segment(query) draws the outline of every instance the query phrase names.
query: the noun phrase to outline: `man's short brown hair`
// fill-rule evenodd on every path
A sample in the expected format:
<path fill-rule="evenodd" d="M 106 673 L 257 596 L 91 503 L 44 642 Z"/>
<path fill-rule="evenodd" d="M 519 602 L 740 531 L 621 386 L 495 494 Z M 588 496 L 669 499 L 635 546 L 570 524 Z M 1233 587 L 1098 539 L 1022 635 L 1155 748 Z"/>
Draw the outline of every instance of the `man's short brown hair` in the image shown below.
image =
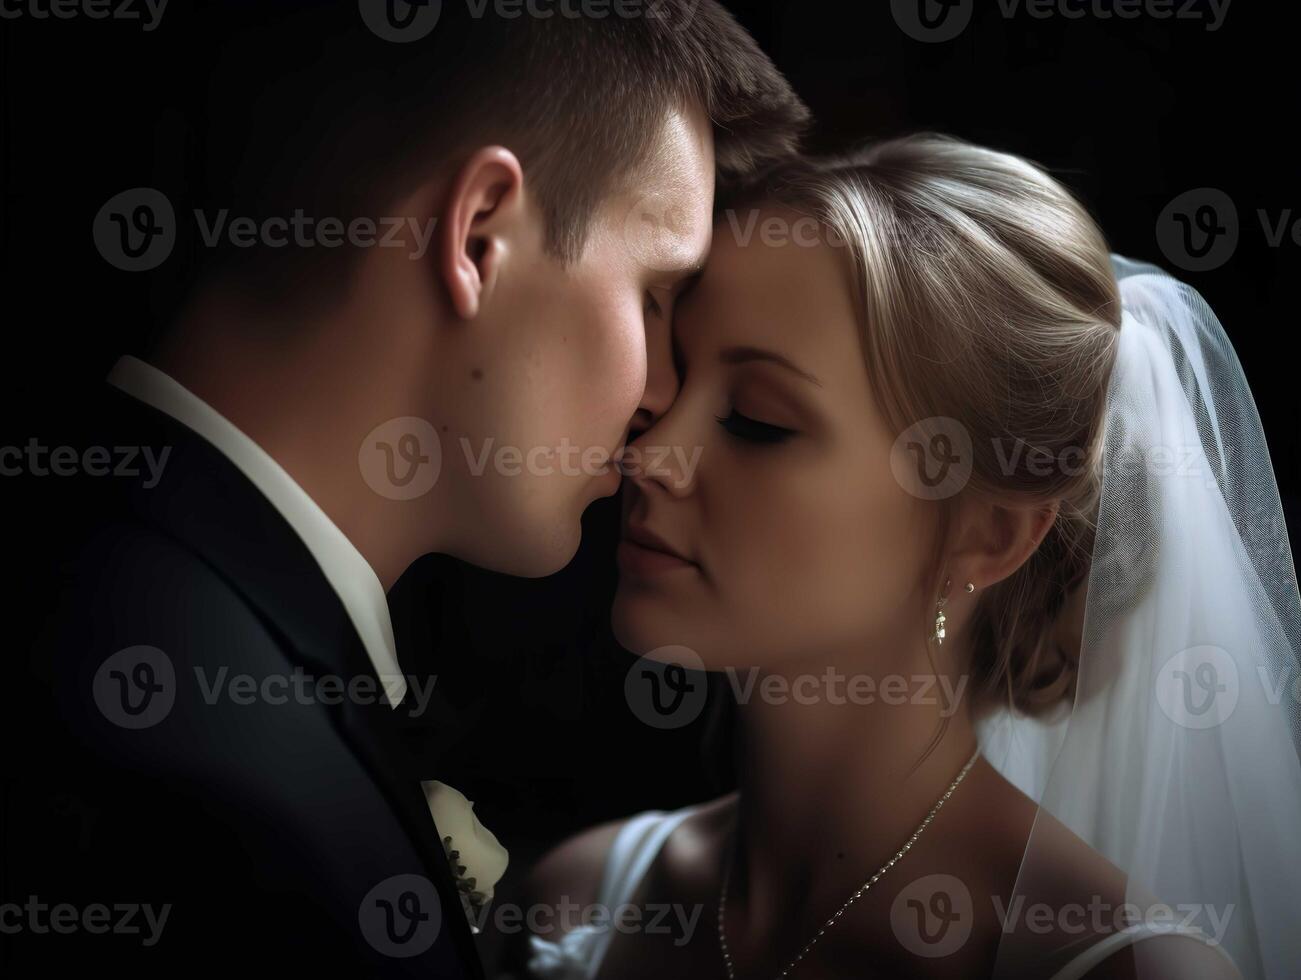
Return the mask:
<path fill-rule="evenodd" d="M 418 42 L 384 40 L 358 13 L 358 2 L 262 0 L 243 9 L 242 28 L 225 32 L 209 70 L 201 208 L 237 216 L 291 218 L 297 208 L 314 217 L 380 218 L 405 192 L 476 146 L 499 142 L 516 152 L 544 216 L 548 249 L 565 262 L 580 256 L 593 215 L 648 154 L 664 119 L 674 106 L 701 106 L 713 122 L 719 186 L 746 179 L 795 152 L 809 112 L 757 44 L 715 0 L 537 0 L 530 4 L 494 0 L 444 0 L 434 28 Z M 253 249 L 218 251 L 204 265 L 232 272 L 245 287 L 260 279 L 282 292 L 288 283 L 317 280 L 323 249 Z M 224 0 L 219 17 L 228 25 L 243 4 Z"/>

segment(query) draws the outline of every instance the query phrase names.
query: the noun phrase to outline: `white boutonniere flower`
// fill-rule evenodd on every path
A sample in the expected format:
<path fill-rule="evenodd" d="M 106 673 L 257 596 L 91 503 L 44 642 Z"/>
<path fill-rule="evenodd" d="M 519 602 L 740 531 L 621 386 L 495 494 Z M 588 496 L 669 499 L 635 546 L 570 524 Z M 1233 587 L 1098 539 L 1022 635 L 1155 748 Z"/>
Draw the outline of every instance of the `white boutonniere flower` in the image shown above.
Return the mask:
<path fill-rule="evenodd" d="M 479 822 L 473 811 L 473 804 L 455 788 L 435 780 L 424 780 L 422 784 L 431 814 L 442 838 L 445 853 L 451 866 L 463 907 L 473 932 L 479 932 L 478 924 L 483 911 L 491 901 L 495 885 L 502 877 L 508 864 L 508 853 L 493 834 Z"/>

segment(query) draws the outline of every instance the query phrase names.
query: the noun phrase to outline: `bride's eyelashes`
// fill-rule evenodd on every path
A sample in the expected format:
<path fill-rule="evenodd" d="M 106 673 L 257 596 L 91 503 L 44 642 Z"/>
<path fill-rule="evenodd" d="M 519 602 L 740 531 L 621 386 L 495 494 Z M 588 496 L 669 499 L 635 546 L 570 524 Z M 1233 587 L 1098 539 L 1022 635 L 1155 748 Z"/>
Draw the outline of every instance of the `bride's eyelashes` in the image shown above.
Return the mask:
<path fill-rule="evenodd" d="M 778 444 L 784 442 L 796 434 L 795 430 L 754 419 L 744 415 L 733 408 L 727 416 L 715 416 L 717 422 L 733 437 L 748 442 L 762 444 Z"/>

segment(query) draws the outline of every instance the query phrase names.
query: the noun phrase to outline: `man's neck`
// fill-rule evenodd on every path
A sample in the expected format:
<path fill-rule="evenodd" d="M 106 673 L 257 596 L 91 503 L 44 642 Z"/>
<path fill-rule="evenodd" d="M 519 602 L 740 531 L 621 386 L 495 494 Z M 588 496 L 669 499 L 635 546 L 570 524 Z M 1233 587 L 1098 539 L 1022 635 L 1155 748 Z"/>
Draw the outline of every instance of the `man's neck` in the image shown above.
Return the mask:
<path fill-rule="evenodd" d="M 372 567 L 386 592 L 415 557 L 406 553 L 411 543 L 387 524 L 383 500 L 367 488 L 358 470 L 357 451 L 369 427 L 353 420 L 366 418 L 365 406 L 350 403 L 355 390 L 336 378 L 340 358 L 323 345 L 297 344 L 292 352 L 247 338 L 254 332 L 242 327 L 238 333 L 224 330 L 218 341 L 211 330 L 183 330 L 149 360 L 231 422 L 276 461 L 347 537 Z"/>

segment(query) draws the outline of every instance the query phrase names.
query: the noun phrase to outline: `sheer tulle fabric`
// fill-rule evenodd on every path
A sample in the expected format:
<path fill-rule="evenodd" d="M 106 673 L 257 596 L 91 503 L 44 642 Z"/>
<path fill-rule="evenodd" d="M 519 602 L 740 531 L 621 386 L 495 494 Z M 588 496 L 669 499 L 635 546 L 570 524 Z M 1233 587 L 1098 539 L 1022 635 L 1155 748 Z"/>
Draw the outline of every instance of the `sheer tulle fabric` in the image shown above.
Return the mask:
<path fill-rule="evenodd" d="M 1023 910 L 1038 902 L 1059 913 L 1064 903 L 1102 902 L 1099 916 L 1056 915 L 1052 927 L 1029 926 L 1023 916 L 1004 925 L 995 976 L 1045 976 L 1135 914 L 1155 925 L 1201 931 L 1203 941 L 1219 942 L 1244 977 L 1292 978 L 1301 966 L 1301 782 L 1298 654 L 1301 605 L 1278 492 L 1258 413 L 1238 359 L 1217 318 L 1195 290 L 1152 267 L 1116 259 L 1124 311 L 1103 434 L 1103 486 L 1084 623 L 1078 689 L 1074 704 L 1046 722 L 1000 712 L 981 722 L 981 742 L 987 758 L 1041 805 L 1015 888 Z M 1128 876 L 1123 911 L 1071 884 L 1063 866 L 1063 825 Z M 1163 973 L 1150 958 L 1172 947 L 1145 943 L 1139 975 Z"/>

